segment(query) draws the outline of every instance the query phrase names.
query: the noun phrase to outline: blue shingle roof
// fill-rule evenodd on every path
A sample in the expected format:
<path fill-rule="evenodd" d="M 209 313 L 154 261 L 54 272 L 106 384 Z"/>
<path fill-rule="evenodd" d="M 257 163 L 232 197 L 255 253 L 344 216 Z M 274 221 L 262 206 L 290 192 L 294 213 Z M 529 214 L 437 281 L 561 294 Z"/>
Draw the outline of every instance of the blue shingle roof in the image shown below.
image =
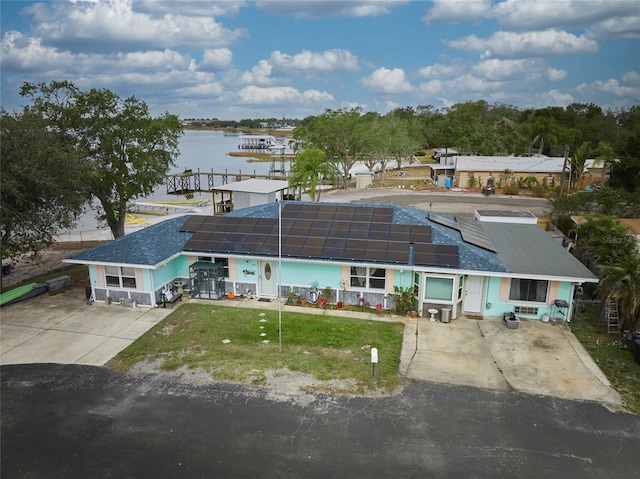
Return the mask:
<path fill-rule="evenodd" d="M 154 266 L 176 254 L 180 253 L 193 234 L 186 232 L 180 232 L 180 229 L 189 216 L 182 216 L 166 220 L 125 236 L 77 254 L 68 258 L 72 260 L 96 263 L 131 264 L 139 265 Z"/>
<path fill-rule="evenodd" d="M 154 266 L 183 251 L 187 242 L 193 237 L 193 232 L 180 232 L 181 228 L 190 216 L 183 216 L 170 219 L 70 257 L 71 260 L 95 263 L 128 264 Z M 508 268 L 500 261 L 497 254 L 465 242 L 460 232 L 456 230 L 429 220 L 424 211 L 409 207 L 397 205 L 338 203 L 331 203 L 337 206 L 384 206 L 393 209 L 392 224 L 408 224 L 427 225 L 431 227 L 431 242 L 436 244 L 458 245 L 459 269 L 473 271 L 509 272 Z M 278 203 L 274 202 L 233 211 L 225 216 L 235 217 L 278 218 Z"/>

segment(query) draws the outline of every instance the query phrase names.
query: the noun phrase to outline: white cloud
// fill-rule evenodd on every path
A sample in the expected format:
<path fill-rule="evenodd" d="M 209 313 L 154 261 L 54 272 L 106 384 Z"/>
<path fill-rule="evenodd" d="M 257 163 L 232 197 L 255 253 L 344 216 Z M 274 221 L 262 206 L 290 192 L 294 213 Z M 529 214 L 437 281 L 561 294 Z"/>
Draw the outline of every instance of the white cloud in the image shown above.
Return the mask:
<path fill-rule="evenodd" d="M 464 65 L 457 64 L 451 65 L 447 65 L 438 63 L 436 64 L 423 67 L 418 70 L 418 77 L 421 79 L 442 78 L 456 76 L 462 74 L 465 69 Z"/>
<path fill-rule="evenodd" d="M 476 20 L 487 15 L 491 9 L 491 0 L 433 0 L 433 6 L 423 18 L 425 22 L 430 24 L 445 23 L 457 23 L 470 20 Z"/>
<path fill-rule="evenodd" d="M 560 90 L 551 90 L 538 96 L 542 99 L 541 105 L 546 105 L 565 106 L 575 101 L 574 97 L 571 94 L 559 91 Z"/>
<path fill-rule="evenodd" d="M 345 71 L 358 71 L 358 57 L 345 50 L 339 49 L 333 49 L 317 53 L 305 50 L 294 55 L 285 54 L 279 51 L 273 52 L 270 56 L 270 61 L 273 66 L 275 71 L 281 72 L 288 75 L 293 73 L 304 72 L 314 72 L 325 73 Z"/>
<path fill-rule="evenodd" d="M 584 28 L 600 21 L 616 18 L 621 19 L 626 16 L 638 14 L 638 6 L 636 0 L 564 0 L 542 1 L 518 0 L 505 0 L 494 4 L 491 15 L 502 27 L 511 30 L 519 31 L 569 27 Z"/>
<path fill-rule="evenodd" d="M 481 62 L 473 67 L 473 72 L 485 80 L 494 81 L 525 81 L 530 82 L 538 80 L 543 77 L 551 81 L 558 81 L 564 79 L 568 73 L 564 70 L 553 69 L 549 67 L 546 61 L 539 59 L 511 60 L 488 59 Z"/>
<path fill-rule="evenodd" d="M 230 30 L 225 28 L 211 17 L 195 17 L 178 14 L 152 15 L 133 11 L 133 0 L 115 0 L 107 2 L 88 2 L 68 3 L 58 2 L 34 4 L 26 10 L 33 14 L 32 23 L 34 35 L 40 37 L 48 44 L 65 47 L 72 45 L 80 49 L 98 51 L 113 50 L 116 46 L 121 50 L 133 50 L 157 48 L 196 47 L 209 48 L 227 45 L 247 33 L 242 29 Z"/>
<path fill-rule="evenodd" d="M 407 93 L 413 91 L 413 87 L 406 79 L 404 70 L 399 68 L 389 69 L 382 67 L 373 72 L 370 76 L 361 79 L 361 84 L 374 92 L 389 94 L 398 94 Z"/>
<path fill-rule="evenodd" d="M 408 3 L 408 0 L 334 0 L 330 1 L 324 0 L 306 0 L 302 1 L 280 0 L 256 1 L 256 6 L 261 10 L 274 14 L 291 15 L 306 18 L 319 18 L 339 16 L 358 17 L 370 17 L 384 15 L 390 13 L 391 9 L 396 6 Z"/>
<path fill-rule="evenodd" d="M 221 0 L 212 1 L 192 0 L 181 0 L 179 2 L 171 2 L 152 0 L 136 0 L 132 6 L 133 10 L 140 12 L 155 14 L 164 13 L 173 15 L 178 7 L 181 15 L 218 17 L 225 16 L 234 16 L 238 14 L 241 9 L 247 7 L 248 2 L 240 0 L 221 1 Z"/>
<path fill-rule="evenodd" d="M 61 69 L 74 65 L 74 60 L 81 61 L 85 60 L 84 56 L 74 55 L 68 52 L 60 52 L 51 47 L 43 46 L 40 39 L 32 37 L 28 37 L 19 32 L 13 31 L 6 32 L 2 40 L 2 54 L 0 57 L 0 67 L 5 71 L 21 72 L 48 71 L 52 69 Z"/>
<path fill-rule="evenodd" d="M 308 90 L 301 93 L 297 89 L 288 86 L 263 88 L 253 85 L 242 88 L 238 93 L 240 103 L 258 105 L 291 104 L 311 104 L 320 105 L 334 101 L 333 96 L 326 92 L 321 92 L 317 90 Z"/>
<path fill-rule="evenodd" d="M 445 44 L 452 48 L 470 51 L 483 52 L 483 58 L 494 57 L 502 58 L 541 57 L 554 55 L 580 54 L 597 52 L 598 47 L 595 41 L 563 31 L 553 30 L 519 33 L 500 31 L 495 33 L 488 38 L 483 39 L 473 35 L 457 40 L 445 40 Z"/>
<path fill-rule="evenodd" d="M 559 69 L 549 68 L 546 73 L 546 78 L 550 81 L 561 81 L 567 78 L 568 74 L 568 72 L 567 71 L 563 69 Z"/>
<path fill-rule="evenodd" d="M 606 40 L 627 39 L 631 39 L 640 38 L 640 15 L 609 19 L 588 27 L 584 35 L 589 38 Z"/>
<path fill-rule="evenodd" d="M 224 88 L 221 84 L 214 82 L 210 82 L 208 83 L 204 83 L 180 89 L 176 89 L 174 94 L 177 96 L 190 97 L 219 97 L 225 92 Z"/>
<path fill-rule="evenodd" d="M 37 72 L 46 73 L 63 69 L 71 74 L 89 76 L 97 75 L 104 71 L 115 71 L 120 73 L 133 72 L 150 72 L 180 70 L 189 70 L 194 62 L 190 57 L 171 50 L 121 53 L 106 55 L 73 53 L 42 45 L 41 40 L 37 38 L 27 37 L 18 32 L 7 32 L 2 41 L 2 52 L 0 66 L 5 70 L 11 70 L 14 74 L 19 73 Z"/>
<path fill-rule="evenodd" d="M 625 106 L 631 105 L 637 102 L 640 97 L 640 73 L 633 71 L 623 74 L 620 79 L 612 78 L 604 80 L 597 80 L 590 83 L 582 83 L 576 87 L 576 91 L 581 94 L 584 98 L 592 98 L 595 96 L 602 98 L 611 98 L 607 102 L 614 105 Z"/>
<path fill-rule="evenodd" d="M 218 49 L 204 49 L 202 60 L 198 68 L 205 71 L 221 71 L 230 69 L 233 57 L 233 53 L 227 48 L 220 48 Z"/>
<path fill-rule="evenodd" d="M 258 64 L 254 66 L 250 72 L 245 72 L 241 74 L 238 80 L 241 84 L 257 84 L 267 86 L 273 84 L 273 79 L 271 78 L 272 66 L 270 62 L 266 60 L 260 60 Z"/>

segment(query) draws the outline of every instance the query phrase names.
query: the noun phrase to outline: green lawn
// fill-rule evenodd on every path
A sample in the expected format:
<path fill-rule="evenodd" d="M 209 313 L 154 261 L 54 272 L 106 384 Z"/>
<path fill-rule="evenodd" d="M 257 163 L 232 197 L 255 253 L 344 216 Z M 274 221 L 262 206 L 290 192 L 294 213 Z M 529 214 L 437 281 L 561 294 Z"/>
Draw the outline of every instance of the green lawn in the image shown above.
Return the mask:
<path fill-rule="evenodd" d="M 608 338 L 605 326 L 599 325 L 598 309 L 590 308 L 584 313 L 577 314 L 570 325 L 573 332 L 621 396 L 626 409 L 635 414 L 640 415 L 640 365 L 634 362 L 633 355 L 631 351 L 624 342 L 614 337 Z"/>
<path fill-rule="evenodd" d="M 218 380 L 245 381 L 262 384 L 265 371 L 285 368 L 312 375 L 317 380 L 350 380 L 355 386 L 353 390 L 342 392 L 365 393 L 381 390 L 391 392 L 401 383 L 398 374 L 404 324 L 396 323 L 328 317 L 286 312 L 282 312 L 282 352 L 279 351 L 278 311 L 265 311 L 262 317 L 260 309 L 230 308 L 199 304 L 184 304 L 112 360 L 109 365 L 125 372 L 138 362 L 162 358 L 164 370 L 175 370 L 183 366 L 202 369 Z M 373 379 L 370 358 L 371 346 L 379 349 L 379 362 Z M 228 345 L 222 342 L 230 339 Z"/>

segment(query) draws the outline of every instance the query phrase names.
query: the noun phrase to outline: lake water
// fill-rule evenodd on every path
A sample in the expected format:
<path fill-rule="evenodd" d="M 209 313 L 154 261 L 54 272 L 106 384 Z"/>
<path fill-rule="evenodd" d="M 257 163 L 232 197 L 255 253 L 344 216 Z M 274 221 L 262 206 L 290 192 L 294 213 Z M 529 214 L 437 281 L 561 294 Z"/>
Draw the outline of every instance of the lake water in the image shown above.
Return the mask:
<path fill-rule="evenodd" d="M 269 163 L 252 161 L 247 157 L 235 157 L 229 156 L 230 152 L 238 151 L 238 137 L 234 135 L 225 135 L 222 131 L 202 130 L 186 130 L 184 134 L 179 141 L 179 153 L 175 167 L 171 168 L 169 173 L 180 173 L 189 168 L 194 171 L 236 174 L 240 172 L 245 173 L 268 174 L 269 170 Z M 58 238 L 62 240 L 73 241 L 111 238 L 110 229 L 98 229 L 95 210 L 99 203 L 95 203 L 93 209 L 80 216 L 76 228 L 66 231 Z M 166 185 L 162 184 L 148 197 L 139 199 L 136 201 L 176 201 L 185 200 L 185 196 L 167 195 L 166 190 Z M 195 193 L 195 199 L 211 199 L 211 193 Z M 221 180 L 217 177 L 214 184 L 221 184 Z M 206 186 L 206 178 L 202 176 L 201 180 Z"/>

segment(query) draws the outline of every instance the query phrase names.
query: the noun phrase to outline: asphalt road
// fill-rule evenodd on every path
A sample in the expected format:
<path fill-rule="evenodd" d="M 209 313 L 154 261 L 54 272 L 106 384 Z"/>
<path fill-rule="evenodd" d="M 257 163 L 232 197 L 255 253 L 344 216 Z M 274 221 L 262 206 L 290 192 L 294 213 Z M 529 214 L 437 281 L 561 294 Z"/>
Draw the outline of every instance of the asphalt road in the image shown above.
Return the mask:
<path fill-rule="evenodd" d="M 430 477 L 447 478 L 640 478 L 640 416 L 611 413 L 600 405 L 459 387 L 413 382 L 392 397 L 366 398 L 318 395 L 282 396 L 271 391 L 232 384 L 189 385 L 169 377 L 154 376 L 135 378 L 101 367 L 66 365 L 19 365 L 1 367 L 2 478 L 60 478 L 64 477 L 119 478 L 303 477 L 398 478 Z"/>

